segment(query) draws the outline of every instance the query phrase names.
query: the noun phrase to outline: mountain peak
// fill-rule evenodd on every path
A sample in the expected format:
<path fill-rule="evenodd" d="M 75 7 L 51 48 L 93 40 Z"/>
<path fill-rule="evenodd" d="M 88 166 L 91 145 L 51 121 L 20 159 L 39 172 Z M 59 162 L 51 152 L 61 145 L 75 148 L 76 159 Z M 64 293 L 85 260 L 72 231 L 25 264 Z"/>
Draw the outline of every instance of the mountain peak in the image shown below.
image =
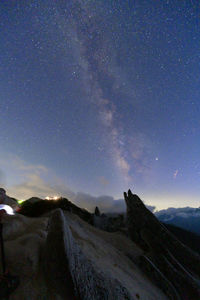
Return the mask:
<path fill-rule="evenodd" d="M 158 280 L 159 275 L 158 270 L 167 278 L 163 287 L 161 276 L 159 279 L 160 288 L 168 289 L 170 290 L 170 294 L 174 294 L 174 299 L 178 299 L 176 294 L 181 295 L 181 299 L 198 299 L 200 296 L 198 281 L 197 279 L 200 275 L 200 257 L 195 253 L 194 253 L 171 234 L 163 224 L 159 222 L 155 216 L 147 209 L 140 198 L 129 190 L 128 195 L 124 193 L 127 209 L 126 222 L 130 238 L 144 250 L 145 254 L 142 259 L 144 269 L 152 268 L 152 278 L 155 276 L 154 280 Z M 189 274 L 196 274 L 197 277 L 190 276 Z M 171 278 L 174 278 L 173 283 L 171 282 Z"/>

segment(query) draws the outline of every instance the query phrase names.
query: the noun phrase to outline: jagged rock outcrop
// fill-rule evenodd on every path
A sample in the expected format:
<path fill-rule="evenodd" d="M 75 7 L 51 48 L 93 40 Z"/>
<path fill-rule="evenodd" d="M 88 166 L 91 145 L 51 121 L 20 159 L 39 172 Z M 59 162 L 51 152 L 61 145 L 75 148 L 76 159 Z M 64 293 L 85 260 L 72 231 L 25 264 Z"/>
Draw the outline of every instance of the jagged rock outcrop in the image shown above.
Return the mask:
<path fill-rule="evenodd" d="M 118 233 L 109 233 L 98 229 L 86 222 L 77 215 L 69 211 L 58 209 L 52 211 L 44 217 L 31 218 L 18 214 L 11 216 L 8 215 L 3 218 L 5 250 L 6 256 L 6 264 L 12 274 L 20 277 L 20 284 L 16 290 L 10 296 L 9 300 L 15 300 L 19 299 L 28 300 L 47 299 L 62 300 L 87 299 L 100 300 L 134 300 L 141 299 L 152 300 L 156 299 L 163 300 L 167 299 L 163 293 L 147 279 L 137 266 L 136 262 L 143 253 L 130 239 Z"/>
<path fill-rule="evenodd" d="M 78 207 L 65 198 L 61 198 L 57 200 L 45 200 L 39 199 L 22 204 L 21 211 L 12 216 L 7 215 L 3 216 L 3 231 L 5 243 L 6 261 L 8 267 L 13 275 L 20 276 L 20 285 L 15 293 L 11 295 L 10 300 L 22 299 L 27 300 L 44 299 L 65 300 L 84 300 L 89 299 L 114 300 L 133 299 L 160 300 L 165 299 L 195 300 L 200 299 L 200 257 L 194 252 L 185 246 L 168 231 L 145 206 L 138 196 L 132 194 L 129 189 L 128 194 L 124 193 L 127 209 L 127 215 L 101 214 L 97 211 L 95 215 Z M 2 191 L 3 198 L 7 194 Z"/>
<path fill-rule="evenodd" d="M 19 206 L 16 199 L 8 196 L 7 197 L 6 190 L 2 188 L 0 188 L 0 204 L 5 204 L 10 206 L 15 210 L 19 208 Z"/>
<path fill-rule="evenodd" d="M 94 213 L 93 218 L 93 225 L 96 227 L 105 231 L 111 232 L 124 231 L 124 218 L 123 214 L 118 215 L 114 216 L 110 216 L 109 214 L 101 214 L 100 216 L 96 216 Z"/>
<path fill-rule="evenodd" d="M 158 285 L 163 289 L 170 299 L 188 299 L 193 300 L 200 299 L 200 257 L 194 252 L 193 252 L 174 237 L 156 218 L 145 206 L 138 196 L 133 194 L 129 189 L 128 194 L 124 193 L 124 195 L 127 207 L 127 225 L 130 237 L 136 243 L 145 251 L 145 255 L 141 259 L 141 264 Z"/>
<path fill-rule="evenodd" d="M 95 207 L 95 213 L 94 211 L 95 216 L 100 216 L 100 214 L 101 216 L 100 211 L 98 207 Z"/>
<path fill-rule="evenodd" d="M 77 299 L 88 300 L 86 299 L 96 300 L 109 299 L 111 300 L 134 299 L 122 285 L 116 279 L 108 277 L 106 270 L 104 274 L 96 269 L 95 262 L 92 262 L 83 251 L 73 237 L 69 225 L 60 209 L 54 212 L 54 213 L 50 221 L 50 227 L 45 250 L 45 262 L 44 266 L 47 273 L 50 284 L 54 289 L 54 293 L 59 293 L 62 298 Z M 52 248 L 52 252 L 48 250 Z"/>
<path fill-rule="evenodd" d="M 173 234 L 184 244 L 194 251 L 198 253 L 200 256 L 200 235 L 198 235 L 194 233 L 173 225 L 164 223 L 164 226 Z"/>
<path fill-rule="evenodd" d="M 0 201 L 4 200 L 5 196 L 6 196 L 6 192 L 5 189 L 1 188 L 0 189 Z"/>

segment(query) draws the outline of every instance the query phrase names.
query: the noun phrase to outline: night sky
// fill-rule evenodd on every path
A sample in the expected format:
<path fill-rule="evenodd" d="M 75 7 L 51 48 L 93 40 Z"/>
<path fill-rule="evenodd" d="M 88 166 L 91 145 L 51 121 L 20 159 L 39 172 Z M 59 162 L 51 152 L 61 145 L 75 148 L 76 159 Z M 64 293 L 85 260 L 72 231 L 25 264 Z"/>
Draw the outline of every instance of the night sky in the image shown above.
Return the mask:
<path fill-rule="evenodd" d="M 65 195 L 71 199 L 77 195 L 90 198 L 105 195 L 118 199 L 122 198 L 123 192 L 130 188 L 142 198 L 148 205 L 155 205 L 158 209 L 172 206 L 176 207 L 189 206 L 198 207 L 200 202 L 200 6 L 199 1 L 186 0 L 134 0 L 130 1 L 124 0 L 39 0 L 29 1 L 1 0 L 0 5 L 0 171 L 0 185 L 4 187 L 10 195 L 23 200 L 31 196 Z"/>

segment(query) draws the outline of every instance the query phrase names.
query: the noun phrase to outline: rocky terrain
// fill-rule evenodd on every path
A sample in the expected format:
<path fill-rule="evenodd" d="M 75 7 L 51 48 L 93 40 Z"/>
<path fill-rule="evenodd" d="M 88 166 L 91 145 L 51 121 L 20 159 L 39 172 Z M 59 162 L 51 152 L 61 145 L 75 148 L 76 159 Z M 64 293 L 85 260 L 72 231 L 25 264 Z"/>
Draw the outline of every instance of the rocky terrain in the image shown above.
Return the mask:
<path fill-rule="evenodd" d="M 200 235 L 198 235 L 194 233 L 176 226 L 169 224 L 164 224 L 166 228 L 178 238 L 182 243 L 186 245 L 194 251 L 200 254 Z"/>
<path fill-rule="evenodd" d="M 19 276 L 20 280 L 19 286 L 10 296 L 9 300 L 20 299 L 28 300 L 45 299 L 63 299 L 92 300 L 105 299 L 111 300 L 140 299 L 152 300 L 159 299 L 172 299 L 195 300 L 200 299 L 200 257 L 196 252 L 191 250 L 177 239 L 145 206 L 138 196 L 133 194 L 129 191 L 124 196 L 127 208 L 126 216 L 122 215 L 110 216 L 102 214 L 97 207 L 93 214 L 76 206 L 67 199 L 63 198 L 56 200 L 44 200 L 37 198 L 31 198 L 18 207 L 15 199 L 10 202 L 17 211 L 14 215 L 4 215 L 2 219 L 3 225 L 3 232 L 7 267 L 13 275 Z M 0 196 L 1 203 L 11 199 L 3 192 Z"/>

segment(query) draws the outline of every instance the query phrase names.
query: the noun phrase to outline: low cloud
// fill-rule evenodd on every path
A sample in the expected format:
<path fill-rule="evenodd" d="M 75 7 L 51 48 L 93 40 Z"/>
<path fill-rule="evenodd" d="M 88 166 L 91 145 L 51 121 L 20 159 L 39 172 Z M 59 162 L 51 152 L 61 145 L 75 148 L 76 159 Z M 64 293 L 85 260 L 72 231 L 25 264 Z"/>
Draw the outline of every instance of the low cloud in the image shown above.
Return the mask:
<path fill-rule="evenodd" d="M 173 225 L 177 226 L 194 233 L 198 235 L 199 235 L 200 231 L 200 208 L 184 207 L 182 208 L 169 208 L 155 213 L 159 220 L 165 223 L 173 224 Z"/>
<path fill-rule="evenodd" d="M 111 196 L 104 195 L 102 196 L 96 197 L 85 193 L 79 192 L 73 197 L 71 198 L 72 202 L 79 206 L 83 208 L 85 208 L 90 211 L 93 212 L 96 206 L 98 206 L 101 212 L 113 212 L 120 213 L 125 211 L 125 203 L 123 199 L 120 199 L 116 200 Z"/>
<path fill-rule="evenodd" d="M 90 212 L 94 212 L 95 207 L 98 206 L 101 212 L 108 213 L 108 212 L 113 213 L 122 213 L 126 211 L 126 207 L 124 199 L 114 199 L 112 196 L 104 195 L 96 197 L 92 195 L 85 193 L 81 192 L 75 193 L 68 188 L 64 184 L 56 185 L 51 185 L 47 183 L 37 175 L 30 175 L 27 181 L 9 188 L 8 190 L 8 194 L 13 196 L 19 199 L 28 199 L 34 196 L 36 196 L 43 199 L 47 196 L 62 196 L 68 198 L 72 202 L 78 206 L 86 209 L 90 211 Z M 148 209 L 153 212 L 155 210 L 155 206 L 147 206 Z"/>
<path fill-rule="evenodd" d="M 8 157 L 4 161 L 4 168 L 8 167 L 12 174 L 16 174 L 16 176 L 20 178 L 20 182 L 18 184 L 8 185 L 9 186 L 2 185 L 6 190 L 8 195 L 16 198 L 20 200 L 26 200 L 30 198 L 35 196 L 43 199 L 47 196 L 62 196 L 67 198 L 74 203 L 79 206 L 93 212 L 97 205 L 101 211 L 101 212 L 122 213 L 126 211 L 126 207 L 124 199 L 115 199 L 111 196 L 105 195 L 99 196 L 97 197 L 86 193 L 80 192 L 75 192 L 70 189 L 61 179 L 53 175 L 52 176 L 53 172 L 42 165 L 34 165 L 28 163 L 16 156 L 9 155 L 9 160 Z M 110 184 L 105 177 L 100 177 L 99 179 L 103 185 Z M 156 207 L 152 206 L 147 206 L 148 210 L 154 211 Z M 51 181 L 46 181 L 47 173 L 49 178 L 51 173 Z M 124 170 L 129 169 L 123 161 L 123 166 Z"/>
<path fill-rule="evenodd" d="M 1 166 L 6 168 L 8 167 L 13 169 L 13 171 L 18 171 L 19 173 L 24 172 L 30 172 L 39 174 L 42 172 L 47 172 L 48 170 L 45 166 L 38 164 L 31 164 L 26 162 L 16 155 L 10 154 L 4 154 L 6 155 L 1 155 L 3 156 L 0 160 L 0 162 Z"/>
<path fill-rule="evenodd" d="M 0 160 L 1 165 L 3 170 L 0 174 L 0 180 L 1 186 L 5 188 L 7 192 L 7 194 L 11 196 L 21 200 L 25 200 L 31 197 L 36 196 L 42 198 L 44 198 L 49 195 L 64 195 L 68 197 L 74 196 L 74 193 L 64 184 L 62 180 L 51 174 L 54 173 L 43 165 L 37 164 L 31 164 L 23 160 L 16 155 L 8 154 L 4 154 Z M 5 174 L 8 169 L 8 178 L 11 176 L 18 179 L 18 184 L 11 184 L 6 185 L 4 181 L 1 178 L 1 174 Z M 46 180 L 47 175 L 52 178 L 50 182 Z M 3 179 L 6 176 L 2 176 Z"/>
<path fill-rule="evenodd" d="M 79 206 L 87 209 L 92 212 L 93 212 L 96 206 L 98 206 L 101 212 L 108 213 L 108 212 L 113 213 L 122 213 L 126 211 L 126 207 L 124 199 L 114 199 L 113 197 L 106 195 L 96 197 L 89 194 L 79 192 L 71 199 L 75 204 Z M 155 206 L 147 206 L 149 205 L 145 206 L 151 211 L 153 212 L 155 210 Z"/>
<path fill-rule="evenodd" d="M 158 218 L 162 218 L 162 221 L 167 222 L 172 220 L 178 217 L 186 219 L 191 217 L 198 218 L 200 217 L 200 208 L 184 207 L 182 208 L 170 208 L 163 210 L 161 210 L 155 213 L 155 214 Z"/>
<path fill-rule="evenodd" d="M 7 193 L 12 196 L 13 196 L 18 199 L 26 200 L 34 196 L 36 196 L 43 199 L 47 196 L 62 196 L 63 194 L 67 197 L 71 197 L 75 194 L 72 191 L 65 186 L 60 184 L 61 185 L 52 184 L 48 183 L 37 174 L 28 174 L 26 177 L 26 181 L 23 182 L 19 184 L 11 186 L 7 188 Z"/>

